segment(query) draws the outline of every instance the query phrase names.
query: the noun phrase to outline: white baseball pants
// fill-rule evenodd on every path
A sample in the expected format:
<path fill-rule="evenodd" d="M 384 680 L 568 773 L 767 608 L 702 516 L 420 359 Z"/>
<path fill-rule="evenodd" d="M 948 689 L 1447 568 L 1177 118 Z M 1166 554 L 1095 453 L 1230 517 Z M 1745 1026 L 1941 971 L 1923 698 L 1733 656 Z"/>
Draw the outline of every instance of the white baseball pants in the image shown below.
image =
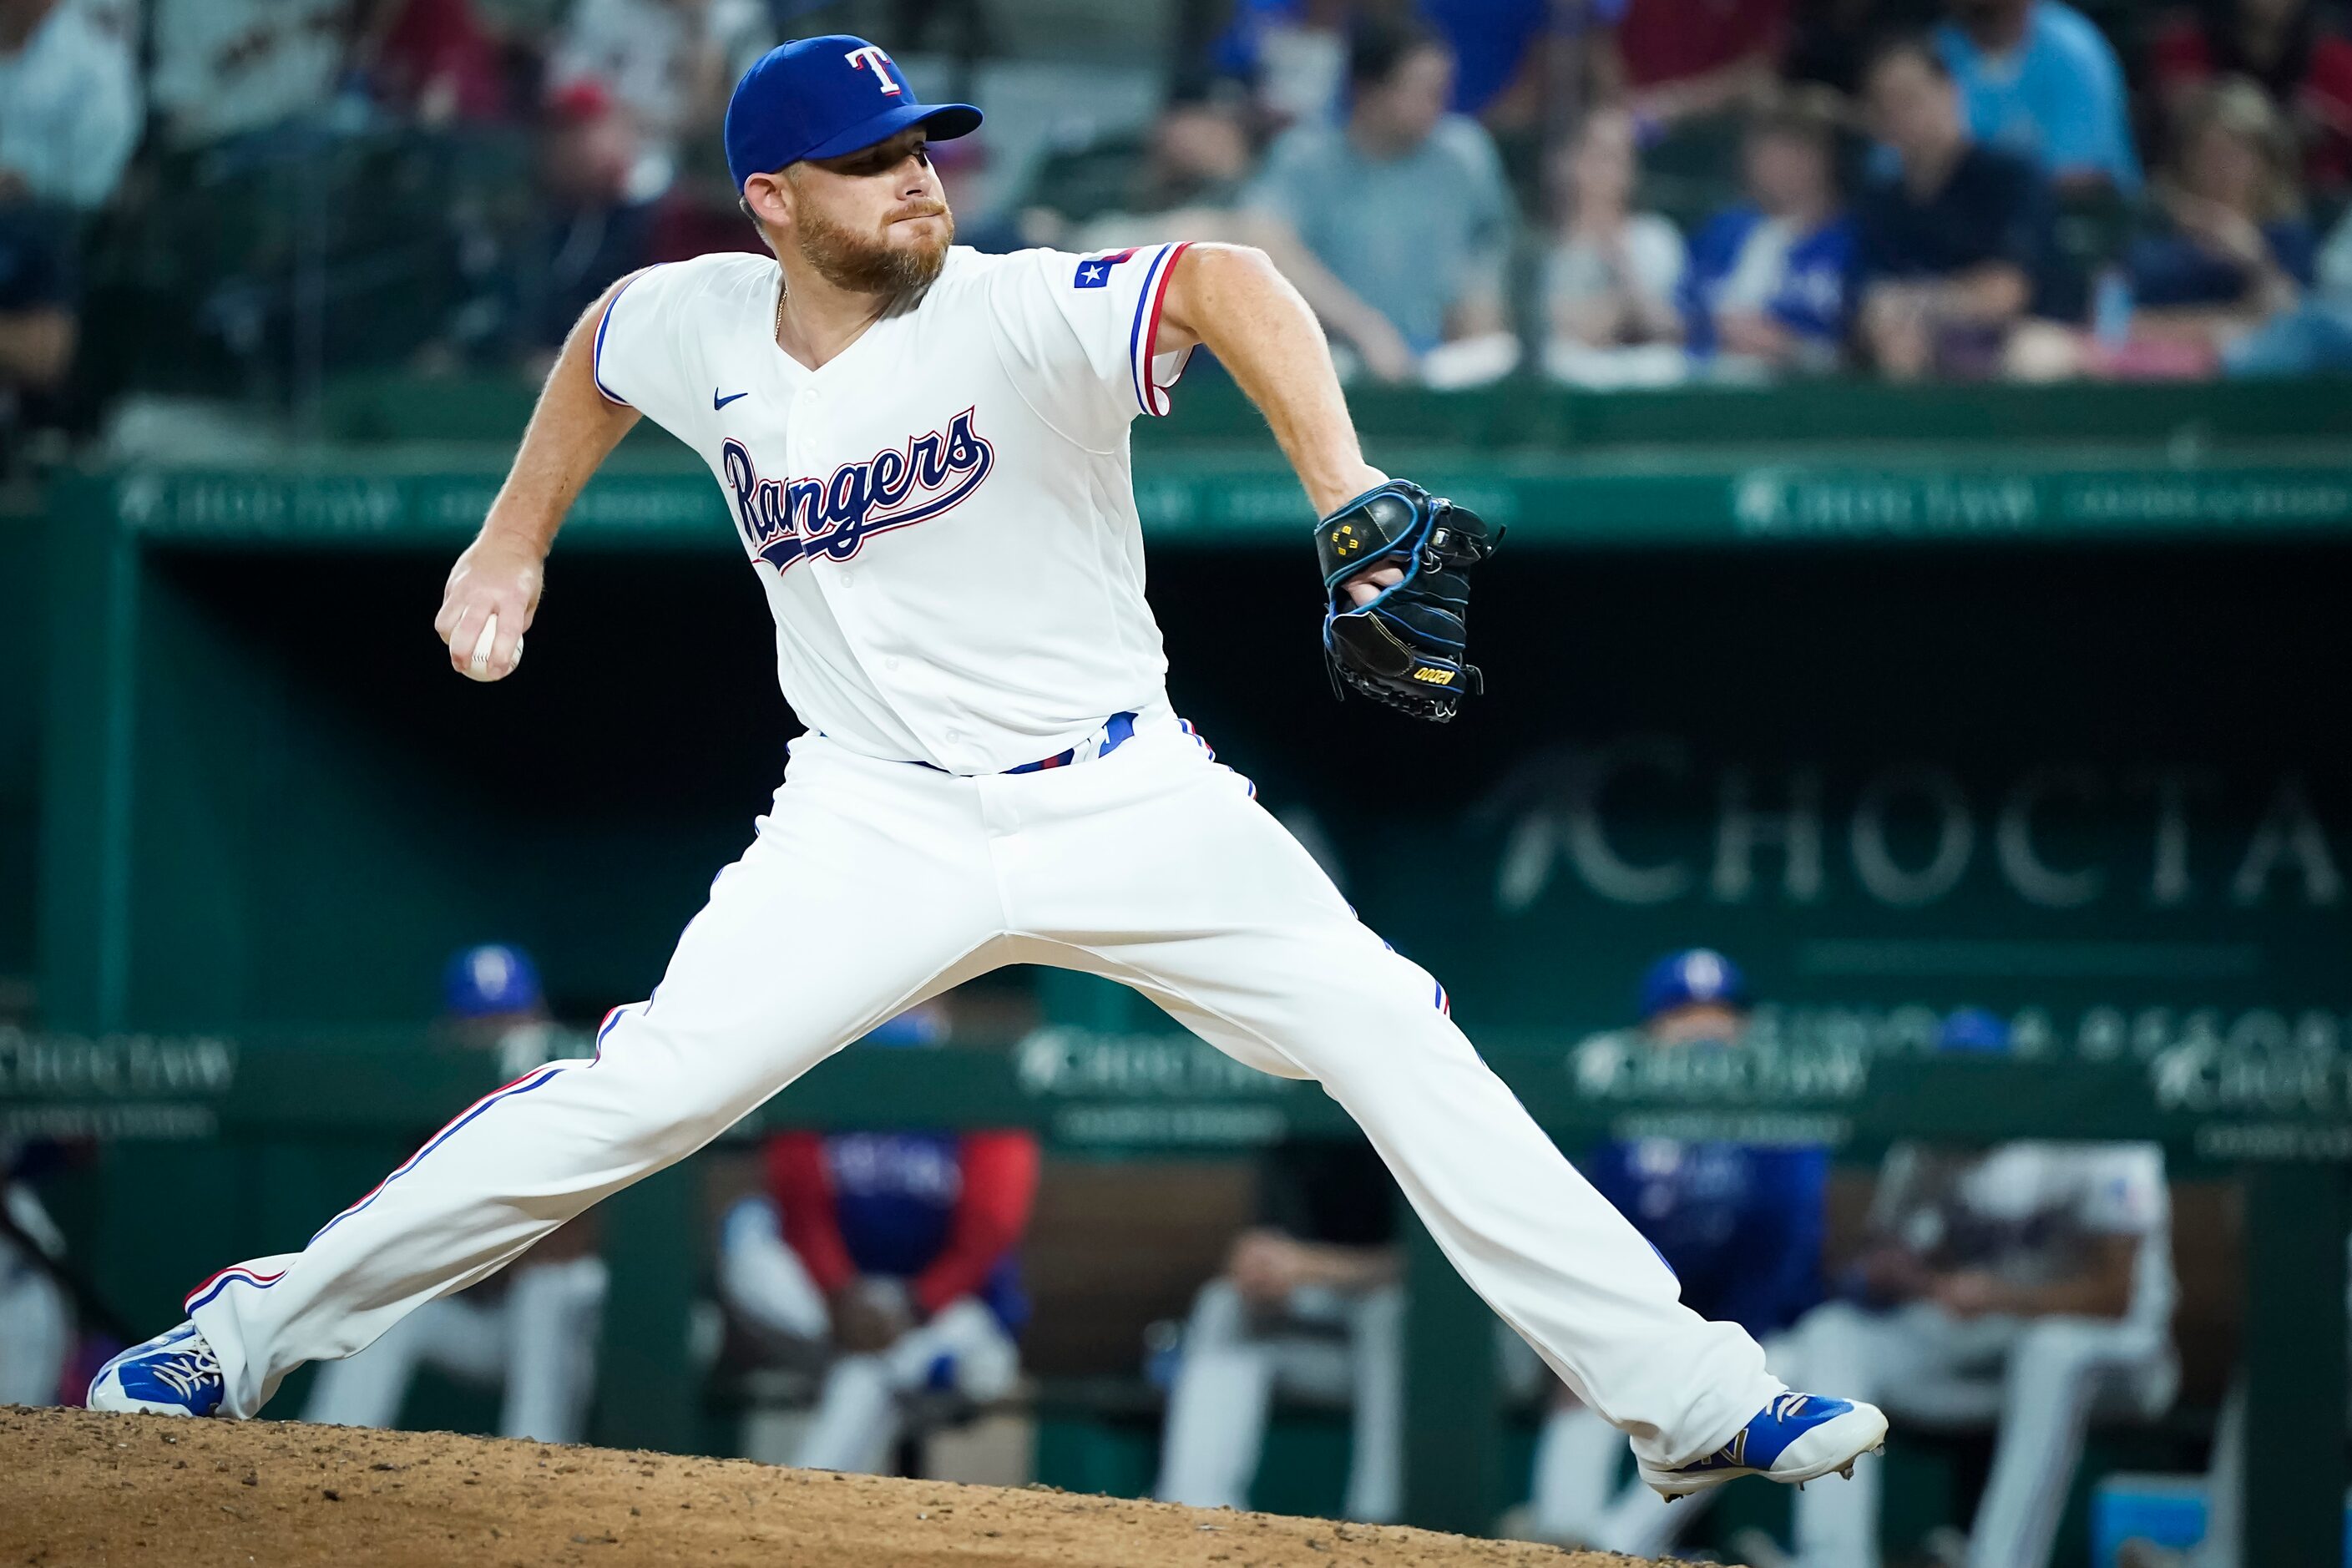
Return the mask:
<path fill-rule="evenodd" d="M 0 1405 L 47 1405 L 56 1402 L 73 1341 L 73 1315 L 65 1291 L 34 1257 L 8 1239 L 0 1239 Z M 0 1198 L 21 1230 L 46 1247 L 62 1247 L 61 1238 L 28 1185 L 0 1183 Z"/>
<path fill-rule="evenodd" d="M 2165 1329 L 2133 1321 L 2071 1317 L 1960 1319 L 1925 1301 L 1881 1313 L 1834 1301 L 1813 1310 L 1791 1331 L 1806 1377 L 1849 1398 L 1883 1402 L 1891 1415 L 1940 1426 L 1998 1426 L 1993 1464 L 1970 1531 L 1969 1568 L 2041 1568 L 2049 1562 L 2091 1414 L 2104 1406 L 2150 1420 L 2169 1405 L 2178 1384 L 2178 1366 Z M 1847 1486 L 1807 1488 L 1793 1502 L 1794 1545 L 1805 1568 L 1878 1568 L 1879 1472 L 1864 1465 Z"/>
<path fill-rule="evenodd" d="M 1349 1474 L 1341 1513 L 1349 1520 L 1385 1523 L 1398 1519 L 1402 1506 L 1403 1347 L 1404 1290 L 1393 1285 L 1351 1296 L 1320 1289 L 1297 1291 L 1286 1312 L 1265 1319 L 1255 1314 L 1230 1281 L 1219 1278 L 1202 1288 L 1187 1323 L 1176 1379 L 1170 1392 L 1155 1499 L 1199 1507 L 1244 1509 L 1262 1455 L 1273 1395 L 1278 1390 L 1349 1405 L 1352 1417 Z"/>
<path fill-rule="evenodd" d="M 312 1386 L 301 1418 L 318 1424 L 383 1428 L 395 1426 L 417 1369 L 426 1365 L 467 1383 L 502 1389 L 499 1436 L 553 1443 L 583 1442 L 594 1388 L 596 1343 L 609 1274 L 602 1258 L 583 1257 L 553 1263 L 525 1261 L 515 1268 L 504 1296 L 483 1301 L 467 1294 L 433 1300 L 397 1323 L 362 1352 L 325 1364 Z"/>
<path fill-rule="evenodd" d="M 1019 1379 L 1018 1348 L 993 1314 L 974 1298 L 963 1297 L 951 1301 L 882 1352 L 837 1355 L 826 1371 L 814 1417 L 793 1458 L 796 1468 L 884 1474 L 905 1426 L 904 1397 L 929 1386 L 936 1368 L 945 1362 L 954 1390 L 980 1405 L 1005 1396 Z"/>
<path fill-rule="evenodd" d="M 223 1414 L 251 1416 L 294 1365 L 360 1351 L 415 1308 L 492 1273 L 595 1201 L 695 1152 L 834 1051 L 913 1004 L 1004 963 L 1030 962 L 1096 973 L 1134 986 L 1213 1045 L 1263 1071 L 1316 1080 L 1355 1118 L 1449 1259 L 1570 1386 L 1655 1465 L 1683 1464 L 1726 1443 L 1781 1387 L 1743 1330 L 1706 1321 L 1679 1303 L 1675 1278 L 1639 1235 L 1578 1174 L 1451 1022 L 1437 982 L 1365 927 L 1307 855 L 1162 704 L 1115 752 L 1082 763 L 1024 774 L 963 777 L 857 755 L 818 735 L 795 741 L 786 780 L 746 854 L 719 876 L 651 1000 L 615 1010 L 594 1060 L 551 1063 L 477 1103 L 299 1252 L 255 1259 L 214 1276 L 187 1302 L 226 1374 Z"/>

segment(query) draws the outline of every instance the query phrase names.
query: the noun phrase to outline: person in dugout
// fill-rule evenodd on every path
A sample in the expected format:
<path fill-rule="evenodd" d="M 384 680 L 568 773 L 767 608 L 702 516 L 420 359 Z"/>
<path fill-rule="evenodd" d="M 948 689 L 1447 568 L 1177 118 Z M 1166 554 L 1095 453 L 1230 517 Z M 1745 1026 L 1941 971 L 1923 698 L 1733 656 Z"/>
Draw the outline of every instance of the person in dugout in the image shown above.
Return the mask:
<path fill-rule="evenodd" d="M 501 1390 L 499 1435 L 552 1443 L 583 1442 L 595 1384 L 597 1345 L 608 1281 L 594 1215 L 587 1215 L 554 1232 L 510 1268 L 469 1289 L 429 1302 L 353 1357 L 322 1363 L 303 1409 L 303 1420 L 328 1425 L 385 1427 L 396 1426 L 417 1369 L 425 1365 L 461 1382 Z M 456 1039 L 495 1056 L 499 1077 L 511 1079 L 545 1064 L 561 1041 L 549 1015 L 537 969 L 527 953 L 508 944 L 485 944 L 463 950 L 451 960 L 445 979 L 445 1021 Z"/>
<path fill-rule="evenodd" d="M 41 1204 L 29 1176 L 31 1167 L 54 1151 L 55 1145 L 21 1145 L 0 1139 L 0 1405 L 45 1405 L 58 1403 L 76 1338 L 71 1299 L 54 1269 L 65 1252 L 64 1237 Z"/>
<path fill-rule="evenodd" d="M 1028 1314 L 1017 1255 L 1030 1220 L 1042 1161 L 1037 1139 L 1026 1131 L 781 1132 L 767 1137 L 761 1151 L 763 1191 L 736 1201 L 722 1218 L 717 1285 L 724 1307 L 760 1331 L 824 1356 L 825 1366 L 817 1407 L 791 1462 L 801 1468 L 882 1474 L 908 1430 L 912 1395 L 947 1392 L 979 1405 L 1005 1396 L 1019 1378 L 1018 1334 Z M 944 1015 L 929 1005 L 910 1012 L 866 1037 L 866 1048 L 936 1047 L 945 1035 Z"/>
<path fill-rule="evenodd" d="M 1400 1194 L 1376 1152 L 1361 1142 L 1299 1140 L 1275 1144 L 1258 1157 L 1258 1221 L 1234 1239 L 1223 1271 L 1199 1290 L 1184 1329 L 1167 1403 L 1154 1499 L 1202 1508 L 1247 1508 L 1277 1392 L 1346 1405 L 1351 1413 L 1350 1457 L 1341 1516 L 1364 1522 L 1392 1522 L 1402 1508 L 1405 1291 L 1398 1229 Z"/>
<path fill-rule="evenodd" d="M 2162 1148 L 2152 1143 L 2014 1141 L 1986 1150 L 1906 1143 L 1890 1150 L 1881 1169 L 1864 1247 L 1834 1299 L 1811 1311 L 1792 1333 L 1804 1372 L 1864 1398 L 1884 1396 L 1898 1429 L 1993 1427 L 1997 1434 L 1990 1472 L 1968 1533 L 1942 1531 L 1927 1543 L 1933 1558 L 1974 1568 L 2042 1568 L 2049 1563 L 2092 1415 L 2151 1421 L 2169 1408 L 2179 1377 L 2170 1325 L 2176 1299 L 2169 1199 Z M 1878 1568 L 1880 1472 L 1864 1467 L 1852 1489 L 1811 1489 L 1793 1501 L 1796 1555 L 1748 1552 L 1756 1568 Z M 1937 1044 L 1942 1051 L 2005 1054 L 2011 1044 L 2005 1021 L 1980 1008 L 1960 1008 L 1944 1020 Z"/>
<path fill-rule="evenodd" d="M 1588 1178 L 1646 1237 L 1678 1276 L 1685 1302 L 1709 1318 L 1738 1322 L 1762 1343 L 1774 1373 L 1790 1377 L 1785 1331 L 1819 1300 L 1829 1158 L 1826 1149 L 1647 1138 L 1605 1142 L 1578 1163 Z M 1562 1388 L 1538 1440 L 1525 1532 L 1539 1539 L 1651 1557 L 1665 1552 L 1715 1494 L 1703 1492 L 1674 1508 L 1630 1472 L 1621 1481 L 1622 1436 Z M 1649 1050 L 1738 1049 L 1749 1022 L 1749 997 L 1742 973 L 1718 952 L 1695 948 L 1663 958 L 1647 972 L 1641 986 L 1639 1038 Z"/>

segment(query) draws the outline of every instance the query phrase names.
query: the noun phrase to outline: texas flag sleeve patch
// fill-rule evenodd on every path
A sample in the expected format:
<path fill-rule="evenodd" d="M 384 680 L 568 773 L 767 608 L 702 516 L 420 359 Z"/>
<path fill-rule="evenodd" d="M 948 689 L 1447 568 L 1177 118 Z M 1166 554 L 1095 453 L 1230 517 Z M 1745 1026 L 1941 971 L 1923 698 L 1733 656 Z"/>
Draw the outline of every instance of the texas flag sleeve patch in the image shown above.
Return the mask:
<path fill-rule="evenodd" d="M 1131 258 L 1135 253 L 1133 247 L 1102 256 L 1080 258 L 1075 270 L 1073 287 L 1078 289 L 1099 289 L 1108 286 L 1113 268 Z"/>

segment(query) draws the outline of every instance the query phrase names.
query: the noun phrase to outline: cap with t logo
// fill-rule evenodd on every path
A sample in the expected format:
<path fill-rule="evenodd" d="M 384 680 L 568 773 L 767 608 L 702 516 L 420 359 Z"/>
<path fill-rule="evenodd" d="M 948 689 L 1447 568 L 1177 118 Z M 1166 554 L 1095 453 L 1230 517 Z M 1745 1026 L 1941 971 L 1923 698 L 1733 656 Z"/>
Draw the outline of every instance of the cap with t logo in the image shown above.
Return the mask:
<path fill-rule="evenodd" d="M 733 91 L 725 119 L 724 137 L 730 173 L 739 190 L 752 174 L 774 172 L 793 162 L 842 156 L 887 140 L 910 126 L 925 125 L 932 141 L 963 136 L 981 125 L 982 112 L 971 104 L 923 104 L 895 61 L 880 47 L 851 35 L 832 35 L 793 40 L 768 52 L 747 70 Z"/>

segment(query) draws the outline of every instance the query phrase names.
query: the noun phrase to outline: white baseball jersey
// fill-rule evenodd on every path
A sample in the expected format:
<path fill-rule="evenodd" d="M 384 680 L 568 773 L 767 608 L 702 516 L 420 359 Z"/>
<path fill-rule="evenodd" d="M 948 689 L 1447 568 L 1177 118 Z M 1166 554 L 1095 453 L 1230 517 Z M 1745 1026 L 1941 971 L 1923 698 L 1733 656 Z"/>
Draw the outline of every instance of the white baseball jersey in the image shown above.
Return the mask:
<path fill-rule="evenodd" d="M 776 621 L 779 681 L 807 725 L 866 756 L 927 763 L 961 775 L 999 772 L 1070 748 L 1115 715 L 1161 700 L 1166 661 L 1146 596 L 1142 541 L 1132 493 L 1127 426 L 1137 414 L 1162 414 L 1185 355 L 1152 353 L 1162 301 L 1180 243 L 1086 257 L 1038 250 L 1000 257 L 953 247 L 939 278 L 818 370 L 806 369 L 773 340 L 781 268 L 772 258 L 731 253 L 652 268 L 626 281 L 595 333 L 595 380 L 607 397 L 642 411 L 701 455 L 719 480 Z"/>
<path fill-rule="evenodd" d="M 2139 1238 L 2127 1321 L 2161 1327 L 2169 1321 L 2178 1290 L 2171 1264 L 2169 1201 L 2162 1150 L 2155 1144 L 2015 1141 L 1935 1172 L 1938 1161 L 1916 1145 L 1902 1145 L 1889 1156 L 1874 1219 L 1923 1253 L 1941 1251 L 2031 1283 L 2071 1272 L 2078 1261 L 2077 1239 L 2084 1236 L 2130 1236 Z"/>

